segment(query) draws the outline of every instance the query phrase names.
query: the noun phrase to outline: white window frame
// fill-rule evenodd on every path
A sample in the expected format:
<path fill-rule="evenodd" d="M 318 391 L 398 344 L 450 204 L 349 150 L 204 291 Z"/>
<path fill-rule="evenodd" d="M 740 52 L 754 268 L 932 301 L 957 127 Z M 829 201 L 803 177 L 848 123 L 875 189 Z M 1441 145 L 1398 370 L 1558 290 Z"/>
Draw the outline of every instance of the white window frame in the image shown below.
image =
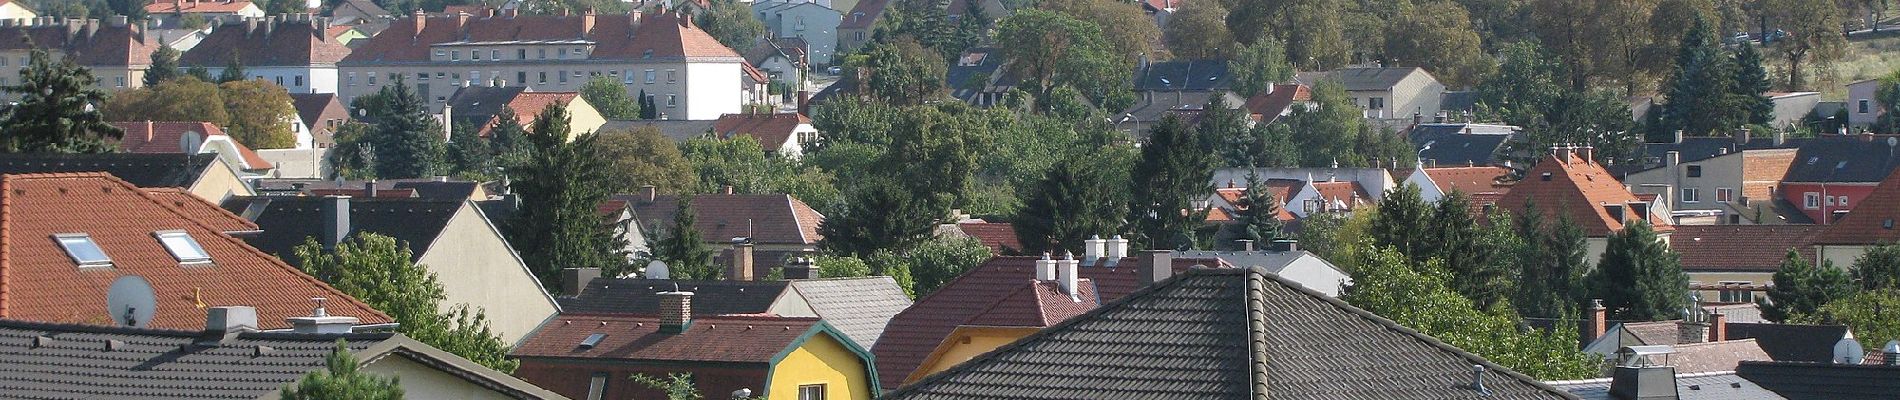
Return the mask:
<path fill-rule="evenodd" d="M 1720 203 L 1730 203 L 1735 201 L 1733 188 L 1721 187 L 1716 189 L 1716 201 Z"/>
<path fill-rule="evenodd" d="M 153 235 L 180 264 L 202 264 L 211 262 L 210 256 L 196 240 L 186 232 L 182 230 L 154 231 Z"/>
<path fill-rule="evenodd" d="M 102 267 L 110 267 L 114 265 L 110 256 L 86 233 L 63 233 L 52 235 L 53 239 L 80 268 Z M 84 246 L 76 249 L 80 250 L 87 250 L 98 253 L 99 259 L 83 258 L 76 250 L 75 246 Z"/>
<path fill-rule="evenodd" d="M 805 384 L 797 386 L 797 400 L 825 400 L 827 395 L 827 385 L 823 383 Z"/>
<path fill-rule="evenodd" d="M 1821 197 L 1818 192 L 1805 192 L 1803 196 L 1804 201 L 1803 205 L 1804 209 L 1820 209 Z"/>

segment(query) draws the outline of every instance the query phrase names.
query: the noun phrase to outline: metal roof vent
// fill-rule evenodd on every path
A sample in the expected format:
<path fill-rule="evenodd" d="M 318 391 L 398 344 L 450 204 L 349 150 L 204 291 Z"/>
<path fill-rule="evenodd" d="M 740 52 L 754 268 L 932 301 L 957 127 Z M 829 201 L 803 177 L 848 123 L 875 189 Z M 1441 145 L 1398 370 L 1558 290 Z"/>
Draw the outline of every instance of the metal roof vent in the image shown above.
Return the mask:
<path fill-rule="evenodd" d="M 1492 393 L 1484 386 L 1484 382 L 1483 378 L 1486 371 L 1486 367 L 1482 365 L 1472 365 L 1472 377 L 1470 385 L 1472 389 L 1482 395 L 1489 395 Z"/>

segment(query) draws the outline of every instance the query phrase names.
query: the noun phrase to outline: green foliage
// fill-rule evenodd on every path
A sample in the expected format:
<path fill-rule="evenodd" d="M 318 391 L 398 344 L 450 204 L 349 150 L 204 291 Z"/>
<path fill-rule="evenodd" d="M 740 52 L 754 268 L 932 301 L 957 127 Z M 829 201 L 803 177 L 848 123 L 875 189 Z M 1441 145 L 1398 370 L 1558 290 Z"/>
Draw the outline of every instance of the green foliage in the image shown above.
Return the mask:
<path fill-rule="evenodd" d="M 1231 229 L 1237 230 L 1236 234 L 1230 235 L 1238 240 L 1249 240 L 1261 246 L 1281 238 L 1284 225 L 1279 216 L 1281 203 L 1254 171 L 1249 170 L 1246 183 L 1246 188 L 1240 201 L 1235 205 L 1237 209 L 1234 216 L 1235 223 L 1231 225 Z M 1236 248 L 1242 248 L 1245 246 L 1232 246 Z"/>
<path fill-rule="evenodd" d="M 708 248 L 696 225 L 696 213 L 692 207 L 690 196 L 680 196 L 670 226 L 658 235 L 659 239 L 651 243 L 652 258 L 666 262 L 670 279 L 712 280 L 721 278 L 722 270 L 712 263 L 713 250 Z"/>
<path fill-rule="evenodd" d="M 1191 7 L 1185 7 L 1168 18 L 1168 23 L 1163 30 L 1165 42 L 1169 50 L 1178 57 L 1201 60 L 1208 59 L 1221 59 L 1223 55 L 1233 53 L 1240 49 L 1232 34 L 1225 23 L 1229 10 L 1217 2 L 1207 2 Z M 1256 91 L 1236 90 L 1242 93 L 1256 93 Z M 1284 57 L 1284 53 L 1277 55 Z"/>
<path fill-rule="evenodd" d="M 1600 298 L 1613 319 L 1642 321 L 1663 320 L 1681 317 L 1681 309 L 1688 306 L 1688 277 L 1680 268 L 1679 255 L 1668 249 L 1646 221 L 1637 221 L 1611 236 L 1601 259 L 1587 279 L 1592 298 Z"/>
<path fill-rule="evenodd" d="M 450 167 L 450 172 L 456 177 L 480 182 L 490 180 L 497 172 L 494 154 L 490 143 L 476 134 L 474 128 L 459 124 L 453 131 L 445 156 Z"/>
<path fill-rule="evenodd" d="M 1836 2 L 1800 0 L 1763 0 L 1758 7 L 1770 19 L 1776 21 L 1779 28 L 1787 33 L 1787 37 L 1773 41 L 1770 45 L 1785 59 L 1787 76 L 1785 89 L 1792 90 L 1811 89 L 1802 68 L 1803 62 L 1809 62 L 1823 70 L 1832 62 L 1844 56 L 1846 47 L 1846 38 L 1840 31 L 1844 14 Z"/>
<path fill-rule="evenodd" d="M 1436 254 L 1427 250 L 1434 246 L 1433 242 L 1444 239 L 1418 233 L 1430 231 L 1434 215 L 1433 209 L 1422 200 L 1420 190 L 1416 185 L 1405 183 L 1399 188 L 1386 194 L 1379 204 L 1377 215 L 1372 221 L 1371 236 L 1373 243 L 1383 248 L 1388 248 L 1410 257 L 1413 263 L 1422 263 Z"/>
<path fill-rule="evenodd" d="M 1316 106 L 1295 105 L 1290 115 L 1282 118 L 1289 131 L 1293 148 L 1299 149 L 1299 165 L 1313 167 L 1335 165 L 1351 167 L 1362 167 L 1387 164 L 1398 165 L 1412 164 L 1417 154 L 1404 136 L 1377 129 L 1367 123 L 1361 110 L 1348 95 L 1341 84 L 1331 81 L 1324 81 L 1313 87 L 1312 98 Z M 1262 135 L 1263 148 L 1269 148 L 1266 144 L 1273 136 Z"/>
<path fill-rule="evenodd" d="M 1887 133 L 1900 133 L 1900 69 L 1881 78 L 1876 90 L 1876 98 L 1880 114 L 1871 128 L 1874 132 Z"/>
<path fill-rule="evenodd" d="M 1133 231 L 1131 242 L 1148 249 L 1185 249 L 1192 246 L 1193 231 L 1206 219 L 1206 210 L 1193 210 L 1193 203 L 1212 194 L 1213 156 L 1206 148 L 1207 142 L 1195 128 L 1189 126 L 1170 114 L 1151 130 L 1148 140 L 1141 148 L 1141 155 L 1130 175 L 1133 191 L 1130 197 L 1129 218 Z"/>
<path fill-rule="evenodd" d="M 238 56 L 233 55 L 222 69 L 217 82 L 221 84 L 247 80 L 246 71 L 241 61 Z"/>
<path fill-rule="evenodd" d="M 1023 206 L 1013 220 L 1013 228 L 1025 254 L 1062 253 L 1081 254 L 1083 241 L 1091 237 L 1110 237 L 1120 231 L 1128 205 L 1126 168 L 1104 168 L 1114 160 L 1091 158 L 1069 158 L 1076 162 L 1055 164 L 1045 177 L 1024 191 Z"/>
<path fill-rule="evenodd" d="M 1689 29 L 1682 39 L 1674 71 L 1666 85 L 1668 103 L 1663 109 L 1662 121 L 1667 130 L 1682 129 L 1686 134 L 1698 136 L 1725 132 L 1748 122 L 1747 109 L 1738 106 L 1742 100 L 1755 98 L 1743 93 L 1737 93 L 1737 66 L 1720 47 L 1704 19 L 1695 18 L 1695 28 Z"/>
<path fill-rule="evenodd" d="M 367 124 L 351 121 L 339 126 L 333 137 L 334 145 L 329 157 L 334 169 L 334 177 L 349 180 L 370 180 L 376 178 L 376 157 L 368 140 L 375 135 L 373 127 Z"/>
<path fill-rule="evenodd" d="M 1162 38 L 1160 29 L 1138 3 L 1115 0 L 1040 0 L 1040 8 L 1065 15 L 1100 28 L 1100 35 L 1108 46 L 1109 52 L 1128 66 L 1138 54 L 1155 54 L 1159 51 L 1152 49 L 1154 44 L 1161 43 Z"/>
<path fill-rule="evenodd" d="M 627 92 L 626 87 L 616 77 L 605 75 L 597 75 L 589 80 L 580 90 L 581 96 L 607 119 L 633 119 L 638 118 L 641 112 L 641 105 L 634 100 Z"/>
<path fill-rule="evenodd" d="M 1228 69 L 1233 90 L 1238 93 L 1249 95 L 1261 93 L 1274 84 L 1291 80 L 1294 70 L 1288 61 L 1284 44 L 1276 39 L 1263 39 L 1240 48 L 1234 59 L 1230 61 Z"/>
<path fill-rule="evenodd" d="M 889 104 L 899 106 L 916 105 L 935 100 L 941 96 L 948 66 L 939 55 L 910 40 L 899 40 L 894 42 L 877 44 L 868 49 L 870 76 L 866 83 L 871 95 Z"/>
<path fill-rule="evenodd" d="M 438 120 L 430 115 L 424 100 L 400 77 L 371 95 L 360 97 L 352 101 L 351 109 L 363 114 L 356 120 L 368 125 L 370 129 L 364 130 L 361 137 L 346 143 L 340 139 L 332 155 L 333 164 L 339 168 L 373 172 L 372 177 L 387 179 L 427 177 L 437 175 L 446 169 L 444 132 Z M 338 154 L 360 153 L 370 156 L 368 163 Z"/>
<path fill-rule="evenodd" d="M 4 92 L 20 96 L 18 102 L 10 108 L 0 122 L 0 144 L 4 144 L 3 151 L 11 153 L 102 153 L 116 151 L 116 144 L 108 140 L 121 138 L 124 131 L 109 124 L 95 108 L 102 104 L 110 94 L 94 85 L 97 81 L 89 69 L 75 63 L 71 57 L 55 61 L 43 49 L 30 52 L 28 65 L 19 71 L 19 84 L 0 87 Z"/>
<path fill-rule="evenodd" d="M 358 362 L 350 352 L 344 339 L 337 339 L 336 349 L 324 359 L 326 368 L 307 373 L 294 385 L 285 385 L 282 389 L 281 400 L 399 400 L 405 397 L 397 376 L 384 377 L 361 371 Z"/>
<path fill-rule="evenodd" d="M 208 68 L 201 65 L 193 65 L 185 69 L 185 76 L 189 76 L 197 79 L 202 82 L 213 82 L 213 79 L 210 74 Z"/>
<path fill-rule="evenodd" d="M 1762 53 L 1750 42 L 1744 42 L 1739 45 L 1734 54 L 1735 62 L 1735 93 L 1738 97 L 1738 107 L 1742 108 L 1748 124 L 1764 125 L 1771 123 L 1774 118 L 1774 104 L 1767 94 L 1771 87 L 1763 62 Z"/>
<path fill-rule="evenodd" d="M 1350 275 L 1357 269 L 1356 262 L 1359 258 L 1357 254 L 1360 249 L 1354 244 L 1370 240 L 1369 233 L 1372 219 L 1376 217 L 1376 212 L 1356 212 L 1352 213 L 1317 213 L 1309 215 L 1301 220 L 1302 227 L 1296 237 L 1301 249 L 1333 263 Z"/>
<path fill-rule="evenodd" d="M 1856 288 L 1846 272 L 1825 262 L 1818 268 L 1812 265 L 1795 250 L 1791 249 L 1773 276 L 1773 285 L 1768 288 L 1766 301 L 1759 301 L 1764 318 L 1773 321 L 1786 321 L 1796 316 L 1815 314 L 1822 306 L 1852 295 Z"/>
<path fill-rule="evenodd" d="M 727 47 L 742 52 L 751 49 L 755 42 L 766 35 L 766 29 L 763 23 L 753 17 L 748 5 L 734 0 L 710 0 L 710 8 L 695 18 L 695 22 L 710 35 Z"/>
<path fill-rule="evenodd" d="M 1582 230 L 1563 214 L 1553 223 L 1546 222 L 1537 205 L 1527 201 L 1524 214 L 1516 216 L 1516 236 L 1522 240 L 1514 258 L 1519 269 L 1516 274 L 1518 288 L 1512 302 L 1519 315 L 1529 318 L 1547 318 L 1562 319 L 1575 317 L 1584 293 L 1584 277 L 1589 267 L 1586 263 L 1587 248 Z"/>
<path fill-rule="evenodd" d="M 150 86 L 180 77 L 181 71 L 178 58 L 181 52 L 172 48 L 168 45 L 162 45 L 151 54 L 151 64 L 144 76 L 143 81 L 144 86 Z"/>
<path fill-rule="evenodd" d="M 1553 331 L 1523 331 L 1518 328 L 1523 323 L 1509 312 L 1482 312 L 1471 301 L 1449 287 L 1450 275 L 1437 259 L 1420 264 L 1408 261 L 1407 256 L 1391 249 L 1366 245 L 1362 267 L 1353 273 L 1353 283 L 1340 298 L 1351 304 L 1475 354 L 1518 372 L 1543 380 L 1579 379 L 1598 376 L 1598 357 L 1577 351 L 1574 329 L 1563 324 Z"/>
<path fill-rule="evenodd" d="M 892 277 L 894 281 L 908 296 L 915 298 L 920 295 L 914 291 L 916 284 L 911 271 L 912 266 L 911 262 L 903 257 L 899 253 L 889 250 L 879 250 L 864 259 L 867 264 L 872 266 L 873 274 Z"/>
<path fill-rule="evenodd" d="M 1304 70 L 1328 70 L 1344 65 L 1350 61 L 1350 45 L 1345 37 L 1346 2 L 1335 0 L 1286 0 L 1261 3 L 1238 0 L 1222 0 L 1230 11 L 1226 24 L 1240 43 L 1254 45 L 1266 40 L 1276 40 L 1285 44 L 1285 59 Z"/>
<path fill-rule="evenodd" d="M 654 377 L 646 374 L 635 374 L 629 378 L 641 385 L 658 390 L 664 393 L 668 400 L 700 400 L 702 396 L 695 387 L 693 375 L 689 373 L 672 373 L 663 378 Z"/>
<path fill-rule="evenodd" d="M 121 91 L 115 94 L 101 106 L 102 113 L 113 121 L 201 121 L 220 126 L 228 125 L 230 121 L 223 94 L 217 84 L 202 81 L 192 76 L 184 76 L 139 88 Z"/>
<path fill-rule="evenodd" d="M 903 259 L 908 267 L 908 273 L 913 281 L 906 289 L 915 296 L 923 296 L 932 293 L 940 287 L 971 269 L 992 258 L 991 250 L 975 238 L 938 236 L 923 242 L 903 255 Z"/>
<path fill-rule="evenodd" d="M 1864 290 L 1900 289 L 1900 244 L 1890 243 L 1882 243 L 1872 247 L 1855 259 L 1850 272 L 1853 279 Z"/>
<path fill-rule="evenodd" d="M 488 141 L 491 153 L 495 154 L 495 164 L 500 167 L 507 168 L 513 168 L 523 166 L 530 161 L 532 150 L 527 138 L 527 133 L 520 122 L 518 117 L 511 108 L 503 107 L 495 116 L 496 123 L 491 127 Z"/>
<path fill-rule="evenodd" d="M 1789 319 L 1795 323 L 1810 324 L 1831 324 L 1846 325 L 1863 347 L 1874 350 L 1890 340 L 1900 339 L 1900 322 L 1896 322 L 1892 316 L 1893 310 L 1900 309 L 1900 291 L 1892 289 L 1862 290 L 1849 296 L 1831 301 L 1812 314 L 1796 315 Z"/>
<path fill-rule="evenodd" d="M 928 239 L 937 222 L 947 211 L 939 202 L 918 196 L 893 179 L 885 177 L 873 177 L 857 184 L 840 209 L 829 214 L 819 227 L 819 232 L 824 238 L 820 246 L 833 254 L 867 257 L 880 250 L 903 252 Z"/>
<path fill-rule="evenodd" d="M 224 107 L 230 118 L 229 124 L 225 128 L 232 138 L 252 149 L 270 149 L 291 148 L 297 146 L 295 134 L 286 121 L 295 120 L 298 116 L 286 88 L 261 80 L 242 80 L 219 84 L 219 89 L 225 102 Z"/>
<path fill-rule="evenodd" d="M 1066 85 L 1077 89 L 1099 104 L 1104 104 L 1109 98 L 1127 91 L 1133 84 L 1125 61 L 1112 50 L 1100 26 L 1056 12 L 1037 10 L 1022 10 L 1000 22 L 996 39 L 1002 43 L 1017 43 L 1022 45 L 1004 46 L 1003 53 L 1011 61 L 1005 65 L 1024 80 L 1022 87 L 1037 89 L 1034 94 L 1046 99 L 1055 86 Z M 1120 109 L 1112 105 L 1104 105 L 1108 109 Z M 1153 26 L 1144 22 L 1141 26 Z"/>
<path fill-rule="evenodd" d="M 600 155 L 598 133 L 585 133 L 569 143 L 569 115 L 562 104 L 550 104 L 536 119 L 526 139 L 533 150 L 529 162 L 508 170 L 513 189 L 520 197 L 520 209 L 505 226 L 508 239 L 545 287 L 558 287 L 562 269 L 596 267 L 615 271 L 626 264 L 625 245 L 614 232 L 614 224 L 597 211 L 597 207 L 610 193 L 610 161 Z"/>
<path fill-rule="evenodd" d="M 1451 2 L 1439 1 L 1420 5 L 1410 12 L 1402 13 L 1385 28 L 1384 56 L 1396 65 L 1423 67 L 1448 88 L 1470 87 L 1481 82 L 1496 69 L 1496 59 L 1485 53 L 1478 33 L 1472 29 L 1470 17 L 1464 7 Z"/>
<path fill-rule="evenodd" d="M 838 203 L 842 196 L 831 175 L 797 160 L 765 153 L 753 137 L 740 135 L 728 139 L 700 138 L 688 140 L 681 146 L 683 154 L 697 176 L 698 187 L 695 193 L 718 193 L 730 185 L 738 194 L 764 194 L 779 193 L 788 194 L 824 211 L 827 206 Z"/>
<path fill-rule="evenodd" d="M 488 330 L 489 323 L 481 309 L 470 314 L 467 304 L 460 304 L 443 313 L 440 303 L 447 297 L 436 275 L 424 266 L 414 263 L 408 245 L 390 237 L 371 233 L 358 233 L 349 240 L 329 249 L 310 238 L 292 251 L 300 261 L 302 270 L 391 317 L 399 324 L 398 331 L 416 340 L 505 373 L 513 371 L 519 362 L 505 357 L 510 346 Z"/>
<path fill-rule="evenodd" d="M 820 269 L 820 278 L 844 278 L 869 276 L 873 275 L 873 270 L 865 260 L 856 257 L 822 254 L 812 257 L 812 263 Z"/>
<path fill-rule="evenodd" d="M 697 186 L 697 177 L 688 161 L 677 144 L 665 136 L 655 127 L 648 126 L 629 130 L 607 130 L 599 133 L 599 151 L 601 156 L 609 160 L 611 167 L 607 172 L 610 176 L 609 190 L 616 193 L 634 191 L 645 185 L 654 186 L 658 192 L 677 193 L 691 190 Z"/>

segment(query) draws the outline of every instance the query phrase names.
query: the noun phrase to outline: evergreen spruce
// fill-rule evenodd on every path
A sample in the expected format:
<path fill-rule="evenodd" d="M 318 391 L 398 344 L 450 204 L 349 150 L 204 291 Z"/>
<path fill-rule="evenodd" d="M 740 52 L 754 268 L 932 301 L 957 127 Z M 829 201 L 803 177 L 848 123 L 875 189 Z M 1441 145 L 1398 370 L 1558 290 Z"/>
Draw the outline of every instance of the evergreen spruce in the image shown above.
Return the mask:
<path fill-rule="evenodd" d="M 1052 167 L 1042 179 L 1026 190 L 1022 206 L 1013 222 L 1014 231 L 1023 248 L 1018 250 L 1030 255 L 1049 253 L 1059 255 L 1065 252 L 1080 254 L 1084 240 L 1094 237 L 1109 238 L 1118 233 L 1127 210 L 1125 183 L 1116 172 L 1081 162 L 1087 158 L 1070 158 L 1078 162 L 1059 163 Z"/>
<path fill-rule="evenodd" d="M 567 268 L 599 268 L 616 271 L 626 264 L 625 244 L 613 231 L 614 225 L 596 209 L 608 196 L 610 161 L 599 155 L 596 145 L 598 135 L 590 132 L 568 142 L 570 117 L 564 105 L 551 104 L 537 117 L 527 138 L 532 150 L 530 161 L 508 171 L 513 189 L 520 196 L 520 207 L 508 224 L 507 238 L 546 287 L 559 287 L 561 271 Z"/>
<path fill-rule="evenodd" d="M 1734 56 L 1736 76 L 1733 81 L 1735 85 L 1734 94 L 1739 102 L 1738 109 L 1744 113 L 1748 124 L 1764 125 L 1771 123 L 1774 118 L 1774 104 L 1767 94 L 1771 87 L 1763 61 L 1763 57 L 1752 42 L 1745 41 L 1738 46 Z"/>
<path fill-rule="evenodd" d="M 1390 191 L 1380 202 L 1376 216 L 1372 221 L 1372 239 L 1378 246 L 1391 248 L 1408 257 L 1415 263 L 1422 263 L 1433 255 L 1429 250 L 1432 242 L 1440 239 L 1419 233 L 1429 231 L 1428 226 L 1432 223 L 1433 211 L 1422 199 L 1420 189 L 1415 185 L 1408 183 L 1395 190 Z"/>
<path fill-rule="evenodd" d="M 115 151 L 117 146 L 108 140 L 122 138 L 122 130 L 106 122 L 97 108 L 110 94 L 94 85 L 98 81 L 87 68 L 77 65 L 71 57 L 56 61 L 43 50 L 32 50 L 28 65 L 20 71 L 19 84 L 1 87 L 5 92 L 19 96 L 17 103 L 7 110 L 4 121 L 0 121 L 0 142 L 5 152 L 54 153 L 102 153 Z"/>
<path fill-rule="evenodd" d="M 1786 321 L 1795 316 L 1815 314 L 1823 306 L 1835 300 L 1845 298 L 1853 294 L 1855 288 L 1847 273 L 1825 262 L 1818 268 L 1812 265 L 1794 249 L 1790 249 L 1773 277 L 1773 285 L 1767 289 L 1767 298 L 1759 304 L 1764 318 L 1776 322 Z"/>
<path fill-rule="evenodd" d="M 1239 230 L 1238 235 L 1231 235 L 1239 239 L 1250 240 L 1258 246 L 1265 246 L 1275 240 L 1280 239 L 1284 225 L 1280 218 L 1280 202 L 1255 172 L 1250 170 L 1247 178 L 1246 187 L 1234 217 L 1236 222 L 1233 226 Z"/>
<path fill-rule="evenodd" d="M 437 175 L 446 170 L 444 159 L 445 143 L 440 122 L 430 115 L 423 99 L 400 77 L 373 94 L 353 101 L 352 108 L 366 111 L 366 115 L 360 120 L 374 126 L 364 142 L 372 146 L 375 159 L 375 176 L 386 179 L 427 177 Z"/>
<path fill-rule="evenodd" d="M 1664 89 L 1667 101 L 1663 109 L 1662 123 L 1666 126 L 1683 130 L 1690 135 L 1706 135 L 1735 128 L 1746 122 L 1746 109 L 1737 109 L 1734 92 L 1737 85 L 1734 79 L 1739 75 L 1733 62 L 1721 49 L 1705 19 L 1698 16 L 1693 27 L 1686 32 L 1681 40 L 1675 68 Z"/>
<path fill-rule="evenodd" d="M 1207 152 L 1196 129 L 1185 124 L 1177 117 L 1169 115 L 1151 130 L 1149 138 L 1140 151 L 1140 157 L 1132 170 L 1132 188 L 1129 219 L 1133 226 L 1132 243 L 1150 249 L 1187 249 L 1193 245 L 1193 231 L 1205 220 L 1206 210 L 1193 209 L 1194 202 L 1208 197 L 1213 191 L 1212 182 L 1214 156 Z"/>
<path fill-rule="evenodd" d="M 295 384 L 283 386 L 281 398 L 285 400 L 401 400 L 405 396 L 397 376 L 386 377 L 360 371 L 360 366 L 351 353 L 344 339 L 338 339 L 336 349 L 324 359 L 326 368 L 308 373 Z"/>
<path fill-rule="evenodd" d="M 1611 236 L 1601 259 L 1588 278 L 1592 298 L 1600 298 L 1613 319 L 1642 321 L 1663 320 L 1679 318 L 1683 308 L 1688 306 L 1688 277 L 1680 268 L 1678 255 L 1666 247 L 1647 222 L 1637 221 Z"/>
<path fill-rule="evenodd" d="M 180 52 L 167 45 L 161 45 L 151 54 L 151 64 L 143 79 L 144 86 L 154 86 L 159 83 L 180 77 L 182 72 L 179 63 Z"/>
<path fill-rule="evenodd" d="M 653 258 L 665 262 L 671 279 L 713 280 L 721 278 L 721 269 L 714 266 L 712 261 L 713 251 L 709 249 L 696 226 L 696 213 L 691 206 L 692 198 L 688 196 L 681 196 L 672 218 L 671 226 L 664 231 L 665 235 L 651 245 Z"/>
<path fill-rule="evenodd" d="M 247 80 L 245 68 L 237 55 L 232 55 L 219 75 L 217 82 L 222 83 Z"/>

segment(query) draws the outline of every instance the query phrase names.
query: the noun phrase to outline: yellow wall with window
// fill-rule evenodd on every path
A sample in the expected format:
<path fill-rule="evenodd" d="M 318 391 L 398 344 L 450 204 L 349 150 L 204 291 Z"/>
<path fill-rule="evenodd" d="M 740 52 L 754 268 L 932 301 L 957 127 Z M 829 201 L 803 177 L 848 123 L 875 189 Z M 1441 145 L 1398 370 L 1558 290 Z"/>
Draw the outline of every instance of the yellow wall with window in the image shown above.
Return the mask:
<path fill-rule="evenodd" d="M 947 369 L 954 367 L 973 358 L 1037 332 L 1041 328 L 1029 327 L 985 327 L 959 326 L 928 356 L 921 366 L 903 381 L 906 385 Z"/>
<path fill-rule="evenodd" d="M 799 400 L 799 386 L 821 384 L 825 386 L 824 400 L 868 400 L 874 397 L 871 386 L 874 378 L 869 375 L 868 360 L 839 341 L 835 336 L 821 332 L 813 335 L 774 364 L 768 379 L 770 388 L 765 397 L 775 400 Z"/>

